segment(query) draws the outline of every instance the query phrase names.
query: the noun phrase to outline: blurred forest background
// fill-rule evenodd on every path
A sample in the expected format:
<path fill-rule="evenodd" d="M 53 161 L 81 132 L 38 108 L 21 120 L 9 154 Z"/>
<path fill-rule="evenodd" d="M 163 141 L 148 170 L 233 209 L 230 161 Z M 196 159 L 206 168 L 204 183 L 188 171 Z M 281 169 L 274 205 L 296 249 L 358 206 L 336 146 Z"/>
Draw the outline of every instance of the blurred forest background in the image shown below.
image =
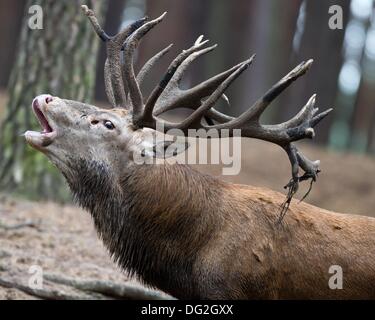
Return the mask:
<path fill-rule="evenodd" d="M 103 106 L 107 104 L 104 90 L 103 69 L 105 54 L 104 46 L 95 36 L 91 26 L 80 10 L 80 4 L 86 4 L 97 12 L 107 33 L 114 34 L 122 27 L 143 16 L 158 17 L 163 11 L 169 11 L 167 17 L 143 42 L 137 56 L 138 69 L 151 55 L 170 44 L 175 43 L 171 51 L 146 82 L 146 93 L 157 83 L 173 57 L 188 47 L 202 34 L 213 43 L 218 43 L 219 47 L 212 53 L 195 62 L 184 80 L 184 86 L 189 86 L 222 71 L 256 53 L 255 64 L 227 91 L 232 105 L 224 111 L 233 115 L 238 115 L 292 68 L 302 61 L 311 58 L 315 61 L 309 73 L 298 81 L 280 97 L 263 117 L 263 122 L 272 123 L 285 121 L 298 112 L 312 94 L 317 93 L 317 106 L 324 109 L 334 106 L 334 112 L 319 125 L 314 143 L 330 150 L 366 155 L 366 159 L 375 155 L 375 21 L 373 0 L 145 0 L 74 1 L 30 0 L 0 0 L 0 121 L 0 188 L 52 198 L 64 199 L 65 190 L 60 177 L 43 156 L 27 147 L 20 134 L 34 126 L 39 127 L 31 113 L 30 105 L 34 96 L 43 93 L 50 93 L 64 98 L 96 103 Z M 29 8 L 35 4 L 41 5 L 44 13 L 44 30 L 30 30 L 27 23 L 30 17 Z M 328 22 L 330 17 L 329 8 L 333 5 L 339 5 L 343 11 L 343 29 L 329 29 Z M 290 169 L 286 167 L 286 180 Z"/>
<path fill-rule="evenodd" d="M 317 93 L 317 105 L 322 110 L 334 106 L 334 111 L 317 127 L 315 140 L 298 143 L 301 151 L 312 160 L 320 159 L 322 173 L 306 201 L 329 210 L 375 216 L 375 29 L 374 0 L 72 0 L 0 0 L 0 299 L 96 299 L 109 298 L 102 294 L 80 289 L 104 284 L 121 289 L 122 298 L 134 298 L 134 292 L 143 293 L 135 298 L 155 298 L 155 292 L 140 290 L 139 285 L 116 267 L 96 235 L 90 216 L 75 206 L 70 205 L 71 198 L 60 173 L 50 164 L 45 156 L 27 145 L 21 133 L 41 128 L 32 112 L 31 104 L 34 97 L 44 93 L 103 106 L 109 106 L 105 96 L 103 68 L 106 54 L 104 46 L 95 34 L 87 18 L 82 14 L 80 6 L 85 4 L 94 9 L 107 34 L 115 34 L 121 28 L 145 15 L 153 18 L 168 10 L 167 18 L 145 37 L 137 54 L 136 65 L 138 70 L 149 57 L 173 42 L 173 48 L 153 70 L 144 87 L 146 94 L 158 83 L 170 62 L 181 50 L 189 48 L 200 34 L 220 46 L 194 63 L 183 80 L 183 86 L 188 87 L 224 70 L 256 53 L 255 63 L 227 91 L 231 106 L 219 105 L 227 113 L 238 116 L 277 81 L 301 61 L 313 58 L 315 62 L 309 72 L 295 83 L 277 99 L 262 118 L 262 122 L 273 123 L 285 121 L 295 114 L 313 94 Z M 227 181 L 268 187 L 285 193 L 283 187 L 290 178 L 290 165 L 284 151 L 276 145 L 253 139 L 242 139 L 241 173 L 236 176 L 222 176 Z M 43 267 L 43 290 L 33 290 L 29 287 L 30 265 Z M 328 23 L 333 14 L 328 12 L 332 5 L 341 6 L 343 14 L 342 29 L 330 30 Z M 29 22 L 34 13 L 33 4 L 43 8 L 43 29 L 30 29 Z M 215 175 L 221 175 L 221 166 L 201 165 L 197 169 Z M 303 196 L 309 186 L 302 184 L 297 198 Z M 56 200 L 65 204 L 39 200 Z M 127 297 L 128 287 L 133 294 Z"/>

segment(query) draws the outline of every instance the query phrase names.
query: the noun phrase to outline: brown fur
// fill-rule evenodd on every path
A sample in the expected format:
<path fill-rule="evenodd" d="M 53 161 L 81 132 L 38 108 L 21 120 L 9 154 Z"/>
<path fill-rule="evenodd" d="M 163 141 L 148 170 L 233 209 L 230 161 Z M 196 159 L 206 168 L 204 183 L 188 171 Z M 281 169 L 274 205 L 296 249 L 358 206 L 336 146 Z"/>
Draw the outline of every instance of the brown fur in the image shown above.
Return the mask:
<path fill-rule="evenodd" d="M 375 220 L 372 218 L 334 213 L 306 204 L 293 203 L 281 226 L 276 224 L 279 208 L 284 199 L 284 195 L 268 190 L 249 186 L 230 184 L 195 171 L 186 165 L 166 165 L 136 166 L 120 178 L 117 186 L 121 195 L 121 214 L 128 217 L 123 222 L 130 222 L 129 226 L 119 223 L 113 224 L 115 208 L 109 215 L 103 215 L 103 209 L 100 205 L 98 215 L 91 209 L 99 232 L 110 251 L 124 268 L 131 270 L 147 283 L 166 291 L 179 298 L 242 299 L 284 299 L 375 298 Z M 332 276 L 328 271 L 331 265 L 340 265 L 343 269 L 344 281 L 342 290 L 333 290 L 328 287 L 328 280 Z M 129 256 L 142 255 L 139 261 L 144 265 L 128 263 Z M 138 233 L 137 237 L 130 236 L 126 231 L 128 227 Z M 122 246 L 119 242 L 126 246 L 134 246 L 131 250 Z M 94 198 L 96 206 L 100 203 L 100 199 Z M 81 202 L 88 201 L 84 193 Z M 101 178 L 101 184 L 106 180 Z M 115 241 L 117 233 L 119 238 Z"/>

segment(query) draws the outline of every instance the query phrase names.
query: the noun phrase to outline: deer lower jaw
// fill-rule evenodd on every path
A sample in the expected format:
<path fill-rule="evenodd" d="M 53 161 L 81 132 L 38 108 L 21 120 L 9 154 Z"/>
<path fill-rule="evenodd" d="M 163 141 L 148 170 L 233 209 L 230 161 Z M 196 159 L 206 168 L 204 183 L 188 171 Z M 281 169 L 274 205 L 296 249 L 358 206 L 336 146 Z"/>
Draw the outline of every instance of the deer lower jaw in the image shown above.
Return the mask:
<path fill-rule="evenodd" d="M 27 131 L 25 134 L 26 141 L 33 147 L 39 150 L 48 146 L 53 142 L 57 135 L 55 131 L 49 132 L 45 132 Z"/>

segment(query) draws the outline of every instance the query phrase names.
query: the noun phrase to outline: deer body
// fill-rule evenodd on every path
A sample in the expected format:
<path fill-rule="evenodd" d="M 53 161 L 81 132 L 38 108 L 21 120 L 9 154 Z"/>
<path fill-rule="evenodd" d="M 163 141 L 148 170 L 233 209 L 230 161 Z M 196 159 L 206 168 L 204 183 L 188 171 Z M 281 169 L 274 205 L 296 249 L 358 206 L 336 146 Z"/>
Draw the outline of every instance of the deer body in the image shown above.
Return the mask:
<path fill-rule="evenodd" d="M 120 178 L 114 178 L 103 166 L 82 161 L 77 173 L 68 178 L 69 184 L 81 205 L 91 212 L 97 230 L 108 249 L 120 266 L 139 276 L 145 283 L 161 289 L 178 298 L 187 299 L 277 299 L 375 298 L 375 219 L 334 213 L 305 204 L 293 205 L 281 225 L 276 224 L 279 207 L 283 200 L 283 195 L 265 189 L 227 183 L 195 171 L 186 165 L 170 164 L 134 167 L 126 170 Z M 329 267 L 337 264 L 343 268 L 343 290 L 331 290 L 328 285 L 330 276 Z"/>
<path fill-rule="evenodd" d="M 92 11 L 82 6 L 102 41 L 106 41 L 108 58 L 105 67 L 106 91 L 113 109 L 101 109 L 88 104 L 42 95 L 35 98 L 32 107 L 42 127 L 43 132 L 27 131 L 24 136 L 29 144 L 46 155 L 64 175 L 77 201 L 91 213 L 97 231 L 116 262 L 124 269 L 136 275 L 147 284 L 163 290 L 178 298 L 226 299 L 293 298 L 375 298 L 375 219 L 334 213 L 305 204 L 290 204 L 300 182 L 307 180 L 316 181 L 320 162 L 308 160 L 294 145 L 294 141 L 314 137 L 314 128 L 331 110 L 317 114 L 314 94 L 295 117 L 281 124 L 261 125 L 259 118 L 274 98 L 308 70 L 313 61 L 303 62 L 279 81 L 239 117 L 233 118 L 215 110 L 214 105 L 219 98 L 227 99 L 223 92 L 252 62 L 252 58 L 187 90 L 181 90 L 178 85 L 187 66 L 197 57 L 212 50 L 215 46 L 202 49 L 206 42 L 200 36 L 192 47 L 183 51 L 173 60 L 161 81 L 146 100 L 139 89 L 142 80 L 152 67 L 171 47 L 166 48 L 149 60 L 135 77 L 132 59 L 141 38 L 165 16 L 148 22 L 143 18 L 112 37 L 108 36 L 101 28 Z M 220 138 L 223 129 L 234 130 L 240 129 L 243 136 L 265 140 L 277 144 L 287 152 L 292 168 L 292 178 L 287 186 L 289 191 L 282 210 L 281 223 L 277 223 L 283 196 L 273 191 L 247 186 L 230 184 L 196 171 L 186 165 L 170 164 L 166 158 L 186 149 L 186 144 L 174 142 L 176 149 L 170 150 L 171 143 L 154 141 L 155 132 L 170 133 L 168 129 L 176 129 L 184 135 L 189 128 L 218 131 Z M 163 112 L 182 107 L 189 107 L 194 111 L 181 123 L 169 122 L 159 116 Z M 333 290 L 328 287 L 331 265 L 341 266 L 343 273 L 343 289 Z M 159 157 L 158 164 L 139 164 L 136 160 L 140 155 L 149 161 Z M 299 177 L 299 168 L 305 173 Z"/>

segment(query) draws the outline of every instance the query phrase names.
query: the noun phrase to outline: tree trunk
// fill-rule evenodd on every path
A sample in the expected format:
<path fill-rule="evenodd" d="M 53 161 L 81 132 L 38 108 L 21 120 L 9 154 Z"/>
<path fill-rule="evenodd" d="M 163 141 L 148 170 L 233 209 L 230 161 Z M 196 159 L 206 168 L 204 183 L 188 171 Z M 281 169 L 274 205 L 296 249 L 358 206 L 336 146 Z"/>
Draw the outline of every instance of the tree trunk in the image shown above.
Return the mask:
<path fill-rule="evenodd" d="M 298 80 L 287 92 L 287 100 L 279 110 L 279 120 L 284 120 L 288 119 L 298 112 L 300 108 L 304 105 L 312 94 L 317 93 L 317 106 L 323 109 L 334 106 L 337 93 L 337 80 L 342 64 L 342 48 L 345 30 L 350 10 L 350 0 L 307 0 L 306 5 L 306 9 L 305 24 L 301 41 L 298 52 L 296 52 L 296 58 L 293 64 L 296 65 L 302 61 L 313 58 L 314 62 L 313 66 L 307 75 Z M 338 5 L 342 7 L 343 11 L 343 29 L 331 30 L 328 25 L 329 18 L 333 15 L 327 13 L 331 5 Z M 330 127 L 333 121 L 333 114 L 325 119 L 319 127 L 319 133 L 316 137 L 316 141 L 322 143 L 326 143 L 329 137 Z"/>
<path fill-rule="evenodd" d="M 232 47 L 241 48 L 242 54 L 240 60 L 246 58 L 255 52 L 256 56 L 254 63 L 238 82 L 237 86 L 238 90 L 233 96 L 237 101 L 233 100 L 232 106 L 233 114 L 238 115 L 245 111 L 277 81 L 290 70 L 289 66 L 293 37 L 301 1 L 299 0 L 286 1 L 270 0 L 267 1 L 257 0 L 247 3 L 247 14 L 242 14 L 245 20 L 233 33 L 242 35 L 237 40 L 237 45 L 233 44 Z M 262 122 L 277 121 L 278 105 L 282 108 L 280 101 L 281 97 L 274 102 L 274 106 L 268 109 L 262 116 Z"/>
<path fill-rule="evenodd" d="M 9 77 L 14 60 L 16 45 L 19 35 L 20 28 L 22 19 L 22 14 L 26 1 L 24 0 L 15 1 L 13 0 L 2 0 L 0 3 L 0 30 L 6 30 L 6 32 L 1 32 L 0 37 L 0 48 L 1 46 L 0 55 L 0 87 L 6 87 L 8 82 Z"/>
<path fill-rule="evenodd" d="M 199 35 L 205 33 L 203 29 L 205 12 L 201 10 L 209 5 L 204 1 L 199 1 L 195 0 L 185 1 L 181 1 L 176 5 L 176 1 L 166 0 L 152 1 L 154 0 L 146 0 L 146 12 L 149 17 L 155 18 L 159 16 L 162 12 L 167 11 L 168 15 L 161 24 L 156 27 L 145 39 L 140 48 L 139 55 L 139 59 L 137 59 L 137 70 L 146 61 L 157 52 L 172 43 L 174 44 L 169 54 L 159 62 L 145 80 L 143 90 L 147 95 L 161 79 L 169 64 L 182 50 L 190 47 Z M 184 76 L 182 85 L 191 86 L 192 79 L 196 79 L 196 71 L 201 59 L 197 59 L 197 61 L 189 68 L 189 72 Z"/>
<path fill-rule="evenodd" d="M 44 196 L 54 199 L 63 199 L 67 194 L 59 174 L 52 166 L 44 161 L 41 154 L 36 152 L 27 146 L 21 134 L 30 129 L 40 130 L 30 106 L 33 99 L 38 94 L 47 93 L 65 98 L 88 102 L 92 98 L 95 81 L 95 68 L 99 41 L 85 15 L 81 13 L 81 1 L 28 0 L 21 29 L 21 34 L 16 61 L 11 74 L 9 85 L 9 99 L 7 107 L 7 114 L 0 128 L 0 188 L 19 193 L 24 193 L 33 198 Z M 43 29 L 30 29 L 28 25 L 29 19 L 28 8 L 32 5 L 40 5 L 43 10 Z M 103 17 L 106 9 L 106 2 L 94 0 L 84 1 L 89 6 L 94 9 L 99 17 Z"/>
<path fill-rule="evenodd" d="M 350 135 L 349 134 L 348 148 L 355 151 L 364 153 L 367 151 L 369 143 L 369 134 L 373 118 L 375 117 L 375 112 L 373 104 L 375 100 L 375 93 L 373 89 L 375 84 L 375 79 L 374 75 L 375 67 L 375 61 L 371 59 L 363 51 L 363 57 L 361 63 L 362 69 L 361 80 L 357 95 L 355 104 L 352 109 Z"/>

